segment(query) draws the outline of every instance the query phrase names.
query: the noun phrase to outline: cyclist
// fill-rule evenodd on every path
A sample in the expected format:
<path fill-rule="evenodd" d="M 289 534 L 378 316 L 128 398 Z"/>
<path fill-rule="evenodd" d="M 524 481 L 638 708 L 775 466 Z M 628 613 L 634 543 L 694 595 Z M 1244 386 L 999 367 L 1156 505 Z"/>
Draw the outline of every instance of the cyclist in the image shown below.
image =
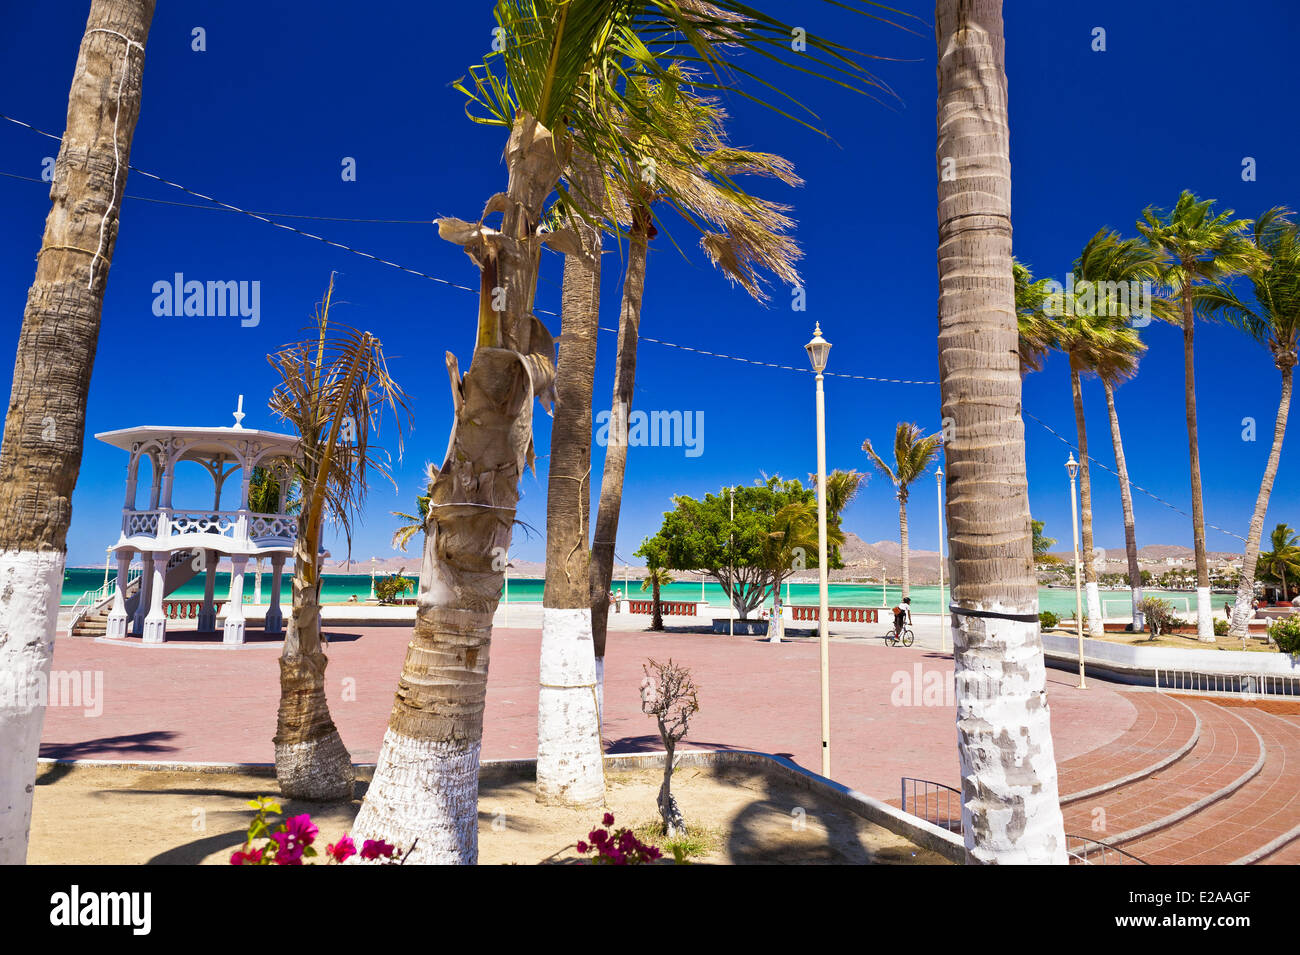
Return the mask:
<path fill-rule="evenodd" d="M 895 636 L 901 636 L 904 626 L 912 623 L 910 612 L 910 597 L 903 597 L 902 604 L 893 608 L 894 620 L 894 632 Z"/>

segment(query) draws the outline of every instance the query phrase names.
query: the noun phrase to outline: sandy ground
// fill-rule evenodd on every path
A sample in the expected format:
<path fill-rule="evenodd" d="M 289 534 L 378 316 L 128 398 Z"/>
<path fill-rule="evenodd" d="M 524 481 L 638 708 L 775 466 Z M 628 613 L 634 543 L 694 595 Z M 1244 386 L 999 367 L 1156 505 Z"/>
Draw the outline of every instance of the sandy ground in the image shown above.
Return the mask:
<path fill-rule="evenodd" d="M 1153 639 L 1149 632 L 1136 633 L 1107 631 L 1103 637 L 1089 639 L 1103 639 L 1108 642 L 1138 647 L 1171 647 L 1181 649 L 1208 650 L 1242 650 L 1275 653 L 1279 652 L 1277 646 L 1269 642 L 1264 634 L 1254 632 L 1246 639 L 1244 647 L 1241 637 L 1217 636 L 1214 644 L 1200 642 L 1193 627 L 1184 632 L 1167 633 Z M 1055 635 L 1075 636 L 1077 632 L 1068 626 L 1050 631 Z"/>
<path fill-rule="evenodd" d="M 243 804 L 258 795 L 277 796 L 275 778 L 241 773 L 184 772 L 43 764 L 38 774 L 28 861 L 32 864 L 225 864 L 240 845 L 253 812 Z M 941 857 L 828 802 L 757 771 L 742 767 L 706 768 L 687 767 L 674 774 L 674 791 L 689 823 L 703 825 L 717 834 L 710 852 L 693 860 L 704 863 L 801 863 L 948 864 Z M 581 859 L 573 845 L 599 823 L 603 809 L 573 810 L 537 805 L 531 779 L 482 783 L 480 790 L 480 862 L 484 864 L 566 863 Z M 642 770 L 607 776 L 607 809 L 616 816 L 616 826 L 635 826 L 652 821 L 661 772 Z M 308 811 L 321 831 L 315 843 L 319 851 L 347 830 L 360 804 L 356 801 L 325 805 L 288 802 L 283 807 L 289 816 Z"/>

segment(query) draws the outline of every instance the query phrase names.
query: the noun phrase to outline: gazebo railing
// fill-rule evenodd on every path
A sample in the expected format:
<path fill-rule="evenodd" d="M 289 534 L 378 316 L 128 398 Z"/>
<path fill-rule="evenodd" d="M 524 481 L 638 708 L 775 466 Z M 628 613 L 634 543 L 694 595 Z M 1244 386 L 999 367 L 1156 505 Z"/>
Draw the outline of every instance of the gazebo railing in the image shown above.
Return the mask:
<path fill-rule="evenodd" d="M 183 537 L 195 534 L 212 534 L 238 540 L 293 540 L 297 535 L 298 519 L 297 515 L 271 514 L 248 511 L 194 510 L 158 510 L 125 512 L 122 530 L 126 536 L 149 536 L 161 539 Z"/>

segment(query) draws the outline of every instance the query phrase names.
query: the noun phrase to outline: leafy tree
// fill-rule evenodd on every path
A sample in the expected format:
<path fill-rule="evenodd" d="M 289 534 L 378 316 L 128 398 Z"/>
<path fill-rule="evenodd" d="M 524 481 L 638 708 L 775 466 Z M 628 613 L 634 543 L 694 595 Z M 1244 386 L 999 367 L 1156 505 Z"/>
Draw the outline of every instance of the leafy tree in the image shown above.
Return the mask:
<path fill-rule="evenodd" d="M 1046 537 L 1043 532 L 1045 524 L 1044 520 L 1033 520 L 1031 524 L 1033 537 L 1033 552 L 1036 562 L 1044 564 L 1057 564 L 1061 561 L 1047 552 L 1057 543 L 1057 539 Z"/>
<path fill-rule="evenodd" d="M 661 596 L 661 588 L 673 582 L 673 577 L 667 569 L 661 566 L 647 566 L 647 577 L 642 581 L 640 589 L 643 591 L 652 590 L 652 618 L 651 629 L 657 631 L 664 630 L 662 615 Z"/>
<path fill-rule="evenodd" d="M 899 505 L 900 542 L 902 566 L 902 597 L 907 598 L 910 593 L 909 537 L 906 507 L 910 492 L 910 485 L 924 474 L 940 449 L 942 436 L 937 433 L 926 437 L 918 425 L 900 422 L 896 428 L 894 447 L 894 468 L 890 467 L 875 451 L 870 440 L 863 441 L 862 449 L 881 472 L 887 476 L 895 486 Z"/>
<path fill-rule="evenodd" d="M 414 589 L 411 581 L 402 575 L 400 571 L 378 581 L 375 586 L 376 597 L 381 604 L 390 603 L 402 595 Z"/>
<path fill-rule="evenodd" d="M 775 475 L 764 483 L 721 490 L 698 500 L 685 496 L 673 497 L 674 510 L 666 513 L 660 530 L 645 541 L 635 555 L 669 569 L 701 571 L 719 583 L 743 620 L 794 571 L 817 566 L 816 493 L 797 480 L 784 480 Z M 828 514 L 828 567 L 843 567 L 838 547 L 843 540 L 838 517 Z"/>
<path fill-rule="evenodd" d="M 1300 579 L 1300 536 L 1286 523 L 1278 523 L 1271 535 L 1272 550 L 1259 554 L 1257 567 L 1270 579 L 1280 582 L 1284 601 L 1289 598 L 1288 572 L 1292 580 Z"/>

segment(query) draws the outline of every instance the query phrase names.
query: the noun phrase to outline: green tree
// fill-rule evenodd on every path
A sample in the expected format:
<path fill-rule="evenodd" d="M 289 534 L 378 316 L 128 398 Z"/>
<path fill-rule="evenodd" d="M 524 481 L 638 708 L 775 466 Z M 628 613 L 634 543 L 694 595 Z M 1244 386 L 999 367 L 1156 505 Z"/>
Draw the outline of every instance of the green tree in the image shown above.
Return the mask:
<path fill-rule="evenodd" d="M 1260 554 L 1257 565 L 1264 574 L 1280 583 L 1283 600 L 1289 599 L 1290 595 L 1289 575 L 1291 580 L 1300 579 L 1300 537 L 1293 528 L 1284 523 L 1278 523 L 1271 534 L 1271 549 Z"/>
<path fill-rule="evenodd" d="M 394 511 L 389 513 L 406 522 L 395 530 L 391 542 L 391 546 L 405 551 L 411 539 L 418 533 L 423 532 L 427 520 L 429 503 L 431 500 L 433 484 L 437 473 L 436 467 L 430 463 L 426 465 L 427 486 L 425 493 L 416 497 L 416 514 Z"/>
<path fill-rule="evenodd" d="M 659 566 L 652 566 L 648 561 L 646 577 L 641 582 L 640 589 L 643 593 L 648 590 L 652 592 L 652 617 L 651 630 L 660 631 L 664 629 L 662 613 L 661 589 L 674 581 L 672 574 L 666 568 Z"/>
<path fill-rule="evenodd" d="M 816 493 L 796 480 L 782 480 L 778 475 L 754 486 L 741 486 L 706 495 L 701 501 L 683 495 L 673 497 L 674 510 L 666 513 L 660 530 L 642 544 L 636 555 L 650 560 L 652 556 L 670 570 L 700 570 L 719 584 L 743 621 L 792 571 L 817 566 Z M 837 520 L 828 515 L 828 567 L 842 567 L 838 546 L 844 540 Z M 812 527 L 809 535 L 809 513 Z"/>
<path fill-rule="evenodd" d="M 1161 280 L 1181 306 L 1184 349 L 1185 408 L 1189 449 L 1193 525 L 1197 583 L 1197 615 L 1198 639 L 1214 643 L 1199 451 L 1194 366 L 1194 339 L 1196 311 L 1206 289 L 1259 267 L 1265 256 L 1243 234 L 1248 225 L 1247 220 L 1234 220 L 1232 209 L 1216 214 L 1212 211 L 1215 200 L 1199 200 L 1189 191 L 1182 192 L 1172 209 L 1162 216 L 1154 207 L 1147 207 L 1136 227 L 1149 246 L 1162 257 Z"/>
<path fill-rule="evenodd" d="M 902 597 L 907 598 L 910 594 L 909 543 L 907 515 L 907 506 L 910 485 L 927 471 L 931 462 L 938 454 L 942 441 L 942 436 L 938 433 L 926 437 L 918 424 L 898 423 L 894 443 L 894 468 L 890 467 L 875 451 L 870 440 L 863 441 L 862 449 L 882 473 L 894 484 L 899 505 L 899 517 L 902 569 Z"/>
<path fill-rule="evenodd" d="M 1050 548 L 1057 543 L 1057 539 L 1046 537 L 1044 533 L 1045 522 L 1041 520 L 1031 520 L 1033 539 L 1033 551 L 1035 562 L 1042 564 L 1057 564 L 1061 561 L 1049 553 Z"/>
<path fill-rule="evenodd" d="M 1274 207 L 1250 224 L 1247 235 L 1254 246 L 1268 256 L 1267 263 L 1254 267 L 1247 273 L 1253 293 L 1254 305 L 1246 305 L 1228 286 L 1209 287 L 1203 300 L 1207 313 L 1225 320 L 1268 349 L 1282 380 L 1273 438 L 1248 531 L 1241 574 L 1232 616 L 1230 634 L 1244 638 L 1253 613 L 1254 581 L 1264 523 L 1278 467 L 1289 415 L 1300 330 L 1300 229 L 1288 218 L 1289 210 Z"/>

